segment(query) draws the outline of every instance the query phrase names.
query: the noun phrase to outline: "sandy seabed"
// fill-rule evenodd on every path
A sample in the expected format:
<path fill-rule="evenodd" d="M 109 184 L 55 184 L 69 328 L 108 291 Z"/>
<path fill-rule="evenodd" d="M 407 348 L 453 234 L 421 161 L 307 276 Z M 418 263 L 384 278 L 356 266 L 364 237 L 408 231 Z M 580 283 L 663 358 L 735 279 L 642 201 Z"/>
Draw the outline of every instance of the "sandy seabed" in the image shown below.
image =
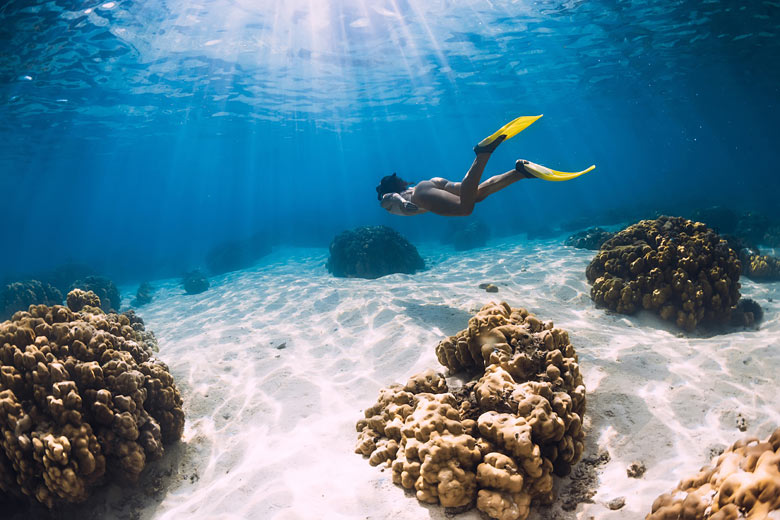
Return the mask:
<path fill-rule="evenodd" d="M 138 311 L 160 342 L 159 356 L 169 365 L 183 396 L 187 421 L 182 442 L 167 449 L 166 458 L 148 469 L 136 487 L 111 486 L 99 492 L 92 503 L 61 515 L 81 518 L 156 519 L 442 519 L 448 516 L 441 507 L 422 504 L 391 481 L 391 470 L 372 466 L 355 452 L 355 424 L 383 387 L 429 368 L 440 369 L 433 350 L 440 339 L 466 327 L 468 318 L 486 302 L 504 300 L 568 331 L 578 354 L 587 389 L 585 465 L 555 484 L 561 496 L 576 496 L 595 490 L 591 503 L 579 503 L 574 511 L 564 511 L 559 503 L 550 508 L 536 508 L 531 519 L 641 519 L 649 512 L 654 498 L 706 463 L 713 453 L 748 435 L 765 437 L 780 424 L 780 349 L 780 283 L 759 285 L 743 279 L 743 295 L 757 299 L 766 312 L 761 329 L 708 337 L 687 337 L 651 316 L 625 317 L 594 308 L 583 272 L 594 253 L 561 246 L 561 239 L 527 242 L 514 238 L 495 242 L 493 246 L 458 254 L 444 248 L 420 248 L 429 268 L 415 275 L 394 275 L 375 280 L 337 279 L 327 274 L 325 249 L 279 249 L 254 268 L 213 278 L 208 292 L 185 296 L 176 279 L 160 283 L 154 301 Z M 632 461 L 642 461 L 648 470 L 641 479 L 627 478 L 626 469 Z M 606 502 L 624 496 L 626 506 L 612 512 Z M 501 291 L 490 295 L 477 286 L 492 281 Z M 482 518 L 475 510 L 456 516 L 463 520 Z"/>

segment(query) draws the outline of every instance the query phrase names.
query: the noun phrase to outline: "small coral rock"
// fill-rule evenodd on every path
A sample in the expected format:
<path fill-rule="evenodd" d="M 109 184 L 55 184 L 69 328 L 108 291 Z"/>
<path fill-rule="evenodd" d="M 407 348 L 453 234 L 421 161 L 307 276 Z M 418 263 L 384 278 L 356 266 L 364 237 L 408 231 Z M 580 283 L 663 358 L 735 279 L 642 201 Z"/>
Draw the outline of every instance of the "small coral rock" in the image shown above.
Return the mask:
<path fill-rule="evenodd" d="M 358 438 L 356 452 L 368 457 L 371 464 L 387 464 L 393 469 L 393 482 L 414 491 L 420 501 L 451 507 L 464 507 L 472 504 L 492 518 L 503 520 L 521 520 L 528 517 L 532 503 L 549 504 L 553 501 L 553 475 L 566 475 L 581 456 L 583 449 L 582 419 L 585 409 L 585 391 L 576 356 L 567 334 L 549 322 L 543 322 L 522 309 L 514 309 L 504 303 L 487 305 L 470 320 L 468 328 L 441 342 L 436 350 L 439 361 L 453 372 L 466 371 L 474 377 L 460 388 L 449 389 L 444 376 L 429 371 L 413 377 L 403 386 L 394 385 L 381 390 L 377 401 L 357 424 Z"/>
<path fill-rule="evenodd" d="M 327 263 L 327 268 L 334 276 L 373 279 L 396 273 L 412 274 L 417 271 L 424 269 L 425 265 L 416 248 L 395 230 L 385 226 L 375 226 L 371 227 L 362 227 L 341 233 L 334 238 L 330 245 L 330 256 Z"/>
<path fill-rule="evenodd" d="M 748 438 L 737 442 L 713 460 L 711 465 L 703 467 L 699 473 L 681 481 L 671 493 L 661 495 L 653 503 L 651 512 L 645 520 L 675 520 L 679 519 L 728 520 L 741 518 L 766 519 L 774 512 L 780 511 L 780 427 L 765 441 L 760 441 L 756 438 Z"/>
<path fill-rule="evenodd" d="M 613 499 L 608 502 L 607 503 L 607 507 L 611 510 L 618 510 L 625 506 L 625 497 L 618 497 L 614 499 Z"/>
<path fill-rule="evenodd" d="M 152 302 L 153 297 L 154 289 L 149 282 L 144 282 L 139 285 L 136 293 L 136 297 L 132 305 L 139 306 L 145 305 Z"/>
<path fill-rule="evenodd" d="M 732 309 L 731 318 L 731 325 L 737 327 L 756 327 L 762 322 L 764 314 L 763 310 L 759 304 L 753 299 L 742 297 L 737 303 L 736 307 Z"/>
<path fill-rule="evenodd" d="M 592 283 L 591 298 L 599 305 L 624 314 L 632 314 L 642 309 L 650 310 L 687 331 L 692 331 L 700 325 L 728 324 L 731 311 L 739 299 L 739 279 L 741 266 L 736 254 L 725 241 L 703 224 L 676 217 L 661 217 L 655 220 L 644 220 L 625 229 L 603 244 L 601 248 L 586 270 L 588 281 Z"/>
<path fill-rule="evenodd" d="M 628 467 L 626 472 L 629 478 L 640 478 L 646 473 L 646 468 L 645 464 L 641 461 L 633 461 Z"/>
<path fill-rule="evenodd" d="M 187 272 L 182 279 L 182 286 L 187 294 L 198 294 L 206 291 L 210 285 L 208 279 L 198 270 Z"/>
<path fill-rule="evenodd" d="M 166 366 L 155 358 L 148 343 L 151 333 L 144 331 L 142 323 L 131 323 L 129 316 L 102 313 L 99 300 L 94 293 L 76 290 L 69 293 L 68 302 L 82 307 L 81 313 L 62 306 L 32 305 L 28 312 L 16 312 L 12 320 L 0 323 L 0 490 L 4 495 L 18 498 L 29 497 L 51 508 L 62 502 L 81 502 L 87 499 L 94 488 L 109 478 L 135 481 L 147 462 L 162 457 L 164 445 L 180 439 L 184 424 L 181 397 Z"/>

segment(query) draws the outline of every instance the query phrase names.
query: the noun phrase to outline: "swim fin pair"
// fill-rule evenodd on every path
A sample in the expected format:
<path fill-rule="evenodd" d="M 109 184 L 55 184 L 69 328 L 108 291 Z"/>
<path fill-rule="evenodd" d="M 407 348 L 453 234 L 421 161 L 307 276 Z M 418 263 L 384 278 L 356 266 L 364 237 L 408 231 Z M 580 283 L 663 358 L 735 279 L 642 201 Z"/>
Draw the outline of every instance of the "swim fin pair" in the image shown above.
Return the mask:
<path fill-rule="evenodd" d="M 528 127 L 543 116 L 539 115 L 537 116 L 521 116 L 511 121 L 492 134 L 481 141 L 474 148 L 475 153 L 492 153 L 500 143 L 513 137 Z M 580 172 L 561 172 L 527 161 L 518 161 L 516 168 L 524 167 L 525 171 L 538 178 L 549 181 L 567 181 L 589 172 L 595 169 L 595 164 Z"/>

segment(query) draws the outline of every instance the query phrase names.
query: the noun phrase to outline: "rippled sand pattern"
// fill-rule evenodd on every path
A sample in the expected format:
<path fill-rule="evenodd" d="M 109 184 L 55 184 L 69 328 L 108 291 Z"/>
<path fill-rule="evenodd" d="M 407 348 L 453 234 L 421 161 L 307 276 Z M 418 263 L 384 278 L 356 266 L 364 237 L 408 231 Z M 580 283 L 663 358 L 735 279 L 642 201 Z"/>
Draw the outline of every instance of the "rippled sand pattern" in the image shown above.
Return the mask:
<path fill-rule="evenodd" d="M 683 337 L 653 318 L 611 315 L 593 307 L 583 272 L 593 253 L 560 246 L 553 240 L 522 245 L 509 242 L 459 255 L 438 249 L 420 249 L 431 269 L 413 276 L 395 275 L 376 280 L 334 279 L 324 270 L 325 250 L 287 250 L 275 252 L 262 266 L 212 279 L 212 288 L 200 295 L 185 296 L 175 280 L 165 284 L 141 314 L 160 340 L 160 356 L 168 363 L 183 392 L 187 422 L 183 444 L 175 450 L 168 474 L 162 476 L 165 489 L 149 492 L 149 476 L 122 501 L 109 493 L 101 517 L 178 519 L 445 518 L 442 509 L 423 505 L 390 482 L 390 471 L 372 467 L 353 451 L 356 436 L 354 423 L 375 399 L 379 388 L 437 364 L 433 349 L 439 339 L 464 327 L 472 311 L 494 298 L 523 307 L 569 331 L 579 355 L 589 394 L 586 425 L 589 429 L 586 457 L 606 449 L 612 460 L 601 468 L 594 503 L 580 505 L 576 512 L 542 510 L 535 518 L 642 518 L 657 495 L 705 463 L 710 453 L 748 434 L 765 436 L 780 423 L 777 381 L 780 284 L 757 285 L 745 281 L 744 292 L 760 301 L 768 315 L 760 331 L 747 331 L 706 338 Z M 643 479 L 626 479 L 626 467 L 634 460 L 643 460 L 648 470 Z M 625 508 L 610 512 L 604 503 L 619 496 L 627 497 Z M 477 289 L 481 282 L 495 283 L 501 290 L 496 296 Z M 465 520 L 480 518 L 475 511 L 458 516 Z M 564 490 L 571 484 L 567 478 L 559 485 Z M 748 432 L 737 429 L 743 420 Z"/>

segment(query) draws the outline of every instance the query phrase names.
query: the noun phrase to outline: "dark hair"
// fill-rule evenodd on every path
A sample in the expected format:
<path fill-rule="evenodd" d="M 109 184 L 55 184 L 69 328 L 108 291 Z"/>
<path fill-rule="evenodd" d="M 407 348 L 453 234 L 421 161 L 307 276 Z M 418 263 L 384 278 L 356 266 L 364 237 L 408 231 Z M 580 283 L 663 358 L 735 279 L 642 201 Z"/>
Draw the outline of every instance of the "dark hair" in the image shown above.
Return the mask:
<path fill-rule="evenodd" d="M 378 200 L 382 200 L 383 195 L 389 193 L 399 193 L 407 189 L 411 183 L 399 178 L 395 172 L 391 175 L 385 176 L 381 179 L 380 183 L 376 188 L 378 195 Z"/>

